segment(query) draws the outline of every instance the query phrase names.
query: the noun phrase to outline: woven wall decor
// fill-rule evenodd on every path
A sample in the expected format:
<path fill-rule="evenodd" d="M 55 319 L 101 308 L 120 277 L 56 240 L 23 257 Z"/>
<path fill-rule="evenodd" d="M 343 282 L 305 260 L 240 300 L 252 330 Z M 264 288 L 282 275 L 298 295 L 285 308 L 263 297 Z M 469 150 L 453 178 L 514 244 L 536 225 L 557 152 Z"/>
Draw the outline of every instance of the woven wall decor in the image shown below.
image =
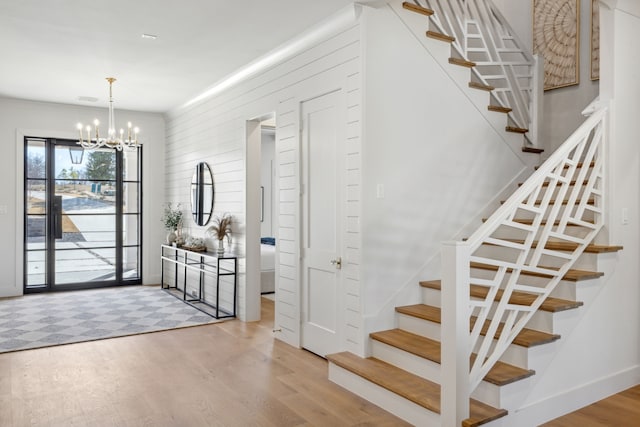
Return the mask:
<path fill-rule="evenodd" d="M 547 90 L 572 85 L 579 84 L 579 0 L 534 0 L 533 5 L 533 53 L 541 54 L 544 59 L 544 89 Z"/>
<path fill-rule="evenodd" d="M 591 9 L 591 65 L 590 69 L 591 75 L 591 80 L 597 80 L 600 78 L 600 74 L 599 39 L 600 32 L 599 23 L 599 0 L 592 0 Z"/>

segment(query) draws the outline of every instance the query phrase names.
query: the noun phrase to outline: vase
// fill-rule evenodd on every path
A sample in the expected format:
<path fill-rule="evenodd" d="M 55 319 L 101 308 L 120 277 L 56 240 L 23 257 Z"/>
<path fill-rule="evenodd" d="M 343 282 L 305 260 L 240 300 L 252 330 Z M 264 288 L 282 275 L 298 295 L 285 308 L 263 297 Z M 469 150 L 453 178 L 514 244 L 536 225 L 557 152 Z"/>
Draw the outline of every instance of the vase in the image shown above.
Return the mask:
<path fill-rule="evenodd" d="M 168 245 L 172 245 L 176 240 L 177 236 L 175 231 L 174 230 L 170 230 L 166 237 L 167 243 Z"/>
<path fill-rule="evenodd" d="M 220 256 L 224 255 L 225 250 L 224 245 L 224 239 L 219 239 L 218 242 L 217 252 L 218 256 Z"/>

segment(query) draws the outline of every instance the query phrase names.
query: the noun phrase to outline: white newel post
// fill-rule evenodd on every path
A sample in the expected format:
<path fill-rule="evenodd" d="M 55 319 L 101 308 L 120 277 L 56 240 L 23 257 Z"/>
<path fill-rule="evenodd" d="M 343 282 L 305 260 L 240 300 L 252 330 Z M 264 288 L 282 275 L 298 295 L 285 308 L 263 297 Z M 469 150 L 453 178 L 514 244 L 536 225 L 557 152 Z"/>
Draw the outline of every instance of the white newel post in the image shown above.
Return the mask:
<path fill-rule="evenodd" d="M 441 366 L 442 370 L 441 381 L 441 425 L 449 427 L 454 426 L 461 426 L 463 420 L 469 418 L 469 385 L 470 331 L 469 327 L 470 309 L 470 273 L 469 269 L 470 255 L 469 243 L 456 241 L 443 242 L 442 253 L 441 336 Z"/>
<path fill-rule="evenodd" d="M 541 138 L 543 118 L 544 75 L 544 58 L 538 54 L 534 55 L 532 87 L 531 96 L 532 101 L 530 115 L 531 120 L 530 129 L 530 139 L 535 148 L 543 148 L 547 151 L 549 151 L 549 147 L 542 147 L 543 142 Z"/>

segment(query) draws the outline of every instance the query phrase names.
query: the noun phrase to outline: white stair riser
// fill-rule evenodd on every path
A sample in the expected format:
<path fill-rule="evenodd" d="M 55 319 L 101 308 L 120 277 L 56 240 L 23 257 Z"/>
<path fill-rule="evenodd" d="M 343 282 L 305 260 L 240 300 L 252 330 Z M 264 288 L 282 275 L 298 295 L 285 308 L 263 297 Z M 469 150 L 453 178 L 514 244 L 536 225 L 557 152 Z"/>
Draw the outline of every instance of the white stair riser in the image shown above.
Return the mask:
<path fill-rule="evenodd" d="M 554 331 L 554 313 L 538 310 L 532 317 L 527 326 L 528 328 L 550 333 L 559 333 Z M 441 292 L 438 290 L 427 288 L 422 288 L 423 303 L 432 306 L 441 307 Z M 492 314 L 497 306 L 497 302 L 492 305 L 491 315 L 490 313 L 489 318 L 493 318 Z M 477 297 L 472 299 L 477 300 Z"/>
<path fill-rule="evenodd" d="M 517 409 L 520 404 L 530 391 L 531 383 L 531 377 L 501 386 L 499 386 L 483 381 L 472 394 L 471 397 L 496 408 L 501 408 L 510 411 Z"/>
<path fill-rule="evenodd" d="M 516 262 L 517 258 L 520 254 L 520 250 L 510 249 L 489 245 L 484 245 L 477 250 L 474 254 L 474 256 L 499 259 L 510 262 Z M 589 253 L 583 253 L 575 262 L 572 266 L 571 269 L 592 270 L 597 270 L 597 254 Z M 561 267 L 567 260 L 559 257 L 544 255 L 538 264 L 550 267 Z M 560 252 L 564 253 L 568 254 L 568 252 Z"/>
<path fill-rule="evenodd" d="M 332 363 L 329 363 L 329 379 L 342 387 L 363 398 L 404 420 L 416 426 L 440 426 L 440 415 L 430 411 L 394 393 L 379 386 Z"/>
<path fill-rule="evenodd" d="M 377 358 L 413 374 L 439 384 L 441 383 L 441 364 L 422 358 L 395 347 L 386 344 L 372 339 L 372 355 Z M 472 397 L 492 406 L 503 408 L 511 402 L 513 402 L 513 398 L 519 395 L 529 387 L 520 383 L 525 382 L 529 379 L 526 379 L 502 386 L 498 386 L 483 380 L 473 394 Z M 510 407 L 514 407 L 512 403 Z"/>
<path fill-rule="evenodd" d="M 402 329 L 409 332 L 429 338 L 437 341 L 441 341 L 441 331 L 440 324 L 438 323 L 428 321 L 400 313 L 396 313 L 398 322 L 398 328 Z"/>
<path fill-rule="evenodd" d="M 564 299 L 572 300 L 576 301 L 576 290 L 577 282 L 561 280 L 552 291 L 551 296 Z M 548 279 L 533 276 L 521 275 L 518 279 L 519 284 L 533 286 L 542 286 L 546 285 Z M 473 284 L 473 278 L 491 279 L 495 276 L 496 272 L 488 270 L 478 269 L 472 269 L 472 277 L 471 281 Z M 504 279 L 508 279 L 511 275 L 507 273 Z"/>
<path fill-rule="evenodd" d="M 531 369 L 542 373 L 541 368 L 547 365 L 549 358 L 552 357 L 556 349 L 557 341 L 552 343 L 531 347 L 525 347 L 514 345 L 510 345 L 500 358 L 501 361 L 527 369 Z"/>
<path fill-rule="evenodd" d="M 441 341 L 441 332 L 440 325 L 441 324 L 398 313 L 397 312 L 398 328 L 402 329 L 415 334 L 424 336 L 434 340 Z M 520 367 L 527 369 L 534 369 L 529 366 L 529 349 L 524 347 L 512 344 L 507 349 L 503 356 L 498 360 Z M 537 347 L 544 347 L 550 344 L 547 345 Z M 477 351 L 476 347 L 473 351 Z"/>
<path fill-rule="evenodd" d="M 406 371 L 439 384 L 441 380 L 440 364 L 434 362 L 415 355 L 395 347 L 373 339 L 371 341 L 372 356 L 376 358 L 398 367 Z"/>

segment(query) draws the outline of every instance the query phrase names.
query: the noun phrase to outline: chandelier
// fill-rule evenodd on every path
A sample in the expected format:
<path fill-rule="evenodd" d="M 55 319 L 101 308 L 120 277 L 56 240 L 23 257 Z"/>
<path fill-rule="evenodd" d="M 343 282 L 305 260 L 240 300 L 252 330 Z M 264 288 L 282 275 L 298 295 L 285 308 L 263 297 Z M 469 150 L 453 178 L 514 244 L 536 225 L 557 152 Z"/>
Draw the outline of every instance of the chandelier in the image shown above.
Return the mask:
<path fill-rule="evenodd" d="M 119 136 L 116 132 L 114 120 L 114 113 L 112 91 L 112 84 L 117 80 L 112 77 L 105 78 L 109 83 L 109 112 L 107 134 L 106 138 L 100 137 L 99 128 L 99 122 L 96 118 L 94 121 L 93 138 L 92 140 L 92 129 L 90 125 L 84 126 L 78 122 L 77 127 L 79 134 L 78 144 L 87 149 L 95 149 L 100 147 L 104 147 L 116 149 L 120 151 L 124 149 L 135 149 L 142 145 L 138 140 L 139 127 L 132 128 L 132 123 L 128 121 L 128 128 L 126 138 L 124 129 L 120 129 Z M 83 131 L 86 131 L 86 136 L 83 136 Z"/>

